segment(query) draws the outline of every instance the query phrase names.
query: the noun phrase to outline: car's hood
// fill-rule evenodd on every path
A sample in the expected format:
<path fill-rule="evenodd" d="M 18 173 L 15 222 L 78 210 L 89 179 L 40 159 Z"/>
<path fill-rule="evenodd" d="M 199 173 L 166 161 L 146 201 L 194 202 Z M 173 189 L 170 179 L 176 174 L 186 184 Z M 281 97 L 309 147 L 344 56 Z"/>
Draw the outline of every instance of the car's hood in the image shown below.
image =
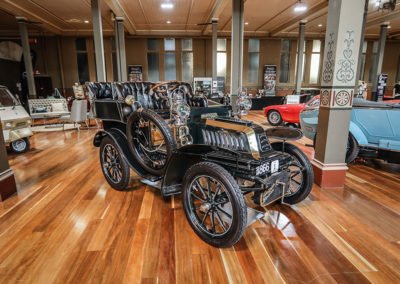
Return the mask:
<path fill-rule="evenodd" d="M 0 117 L 1 121 L 19 120 L 28 119 L 30 118 L 29 114 L 26 111 L 22 106 L 18 105 L 13 109 L 13 107 L 0 107 Z"/>

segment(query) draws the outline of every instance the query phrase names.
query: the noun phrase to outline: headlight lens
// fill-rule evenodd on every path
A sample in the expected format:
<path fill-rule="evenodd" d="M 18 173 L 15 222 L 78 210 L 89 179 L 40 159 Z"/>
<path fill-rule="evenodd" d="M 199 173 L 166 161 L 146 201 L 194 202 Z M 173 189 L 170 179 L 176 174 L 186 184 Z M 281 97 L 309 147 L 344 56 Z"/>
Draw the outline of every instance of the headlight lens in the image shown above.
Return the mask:
<path fill-rule="evenodd" d="M 244 97 L 240 98 L 239 98 L 237 102 L 237 105 L 241 108 L 245 110 L 250 110 L 252 106 L 252 102 L 251 99 L 247 98 L 242 98 Z"/>
<path fill-rule="evenodd" d="M 13 127 L 13 123 L 11 122 L 6 122 L 4 125 L 5 130 L 6 129 L 11 128 Z"/>
<path fill-rule="evenodd" d="M 32 123 L 32 122 L 29 118 L 27 121 L 27 124 L 31 125 Z"/>
<path fill-rule="evenodd" d="M 189 117 L 190 113 L 190 108 L 188 104 L 184 103 L 175 103 L 172 107 L 172 111 L 173 113 L 181 118 L 185 119 Z"/>

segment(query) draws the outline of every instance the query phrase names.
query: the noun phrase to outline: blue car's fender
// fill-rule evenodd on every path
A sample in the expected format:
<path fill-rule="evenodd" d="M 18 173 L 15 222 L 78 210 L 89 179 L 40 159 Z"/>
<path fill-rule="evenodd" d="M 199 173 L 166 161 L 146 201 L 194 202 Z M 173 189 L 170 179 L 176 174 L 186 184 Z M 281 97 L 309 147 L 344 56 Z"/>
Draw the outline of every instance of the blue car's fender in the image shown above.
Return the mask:
<path fill-rule="evenodd" d="M 350 125 L 349 129 L 350 133 L 354 136 L 357 141 L 359 145 L 368 145 L 368 141 L 366 137 L 360 127 L 354 123 L 355 122 L 350 121 Z"/>

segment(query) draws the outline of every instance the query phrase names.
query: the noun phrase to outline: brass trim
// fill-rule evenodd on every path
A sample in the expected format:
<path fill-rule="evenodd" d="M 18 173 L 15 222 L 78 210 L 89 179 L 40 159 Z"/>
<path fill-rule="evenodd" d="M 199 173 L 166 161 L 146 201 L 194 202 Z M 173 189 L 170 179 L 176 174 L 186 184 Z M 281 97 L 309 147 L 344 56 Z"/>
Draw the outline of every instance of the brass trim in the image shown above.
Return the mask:
<path fill-rule="evenodd" d="M 234 130 L 245 133 L 246 134 L 252 156 L 257 160 L 260 160 L 260 153 L 258 147 L 257 138 L 253 128 L 248 126 L 240 125 L 232 123 L 225 122 L 213 120 L 206 120 L 206 125 L 217 127 Z"/>

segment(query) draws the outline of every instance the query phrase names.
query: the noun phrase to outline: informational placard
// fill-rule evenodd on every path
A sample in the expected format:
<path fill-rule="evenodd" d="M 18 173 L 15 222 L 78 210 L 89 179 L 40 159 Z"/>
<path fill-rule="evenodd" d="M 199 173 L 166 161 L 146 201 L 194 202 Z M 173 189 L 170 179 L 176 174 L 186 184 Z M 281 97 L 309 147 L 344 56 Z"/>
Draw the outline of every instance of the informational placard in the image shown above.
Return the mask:
<path fill-rule="evenodd" d="M 388 75 L 386 74 L 380 74 L 378 77 L 377 94 L 377 101 L 383 101 L 384 94 L 385 92 L 387 79 Z"/>
<path fill-rule="evenodd" d="M 220 92 L 224 93 L 225 91 L 225 77 L 223 76 L 217 76 L 217 87 L 216 91 L 219 92 Z"/>
<path fill-rule="evenodd" d="M 142 65 L 128 65 L 128 80 L 131 82 L 139 82 L 143 81 L 142 69 Z"/>
<path fill-rule="evenodd" d="M 275 94 L 276 79 L 277 73 L 277 66 L 275 65 L 264 65 L 264 74 L 263 72 L 264 79 L 264 83 L 265 95 L 270 96 L 274 96 Z"/>

